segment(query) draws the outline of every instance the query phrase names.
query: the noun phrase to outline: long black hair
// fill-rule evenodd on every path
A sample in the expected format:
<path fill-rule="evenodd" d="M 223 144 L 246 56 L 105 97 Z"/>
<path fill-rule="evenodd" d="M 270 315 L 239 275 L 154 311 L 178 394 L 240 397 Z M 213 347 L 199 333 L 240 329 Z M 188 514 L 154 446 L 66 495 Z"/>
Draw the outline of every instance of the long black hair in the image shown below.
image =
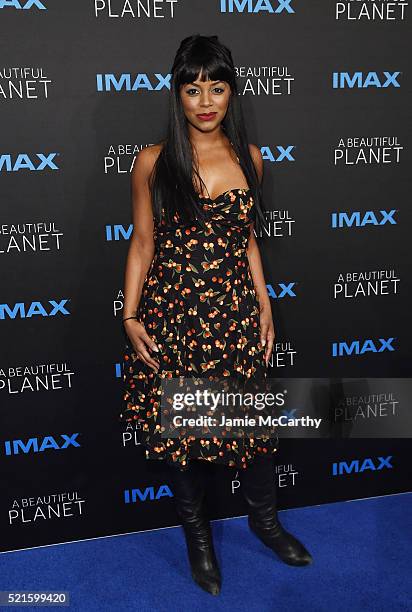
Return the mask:
<path fill-rule="evenodd" d="M 218 40 L 218 36 L 203 36 L 196 34 L 183 39 L 176 54 L 171 71 L 171 88 L 167 132 L 162 149 L 154 166 L 150 184 L 154 217 L 159 222 L 162 217 L 162 208 L 166 222 L 171 223 L 176 213 L 181 221 L 191 223 L 196 217 L 203 227 L 205 219 L 204 212 L 199 204 L 199 196 L 194 187 L 193 174 L 197 176 L 200 184 L 204 185 L 194 161 L 192 147 L 189 137 L 186 117 L 184 112 L 180 95 L 180 86 L 195 81 L 201 71 L 202 80 L 226 81 L 232 89 L 227 111 L 221 125 L 235 152 L 250 189 L 255 205 L 255 225 L 258 232 L 266 222 L 261 187 L 250 152 L 240 99 L 238 93 L 234 64 L 230 50 Z"/>

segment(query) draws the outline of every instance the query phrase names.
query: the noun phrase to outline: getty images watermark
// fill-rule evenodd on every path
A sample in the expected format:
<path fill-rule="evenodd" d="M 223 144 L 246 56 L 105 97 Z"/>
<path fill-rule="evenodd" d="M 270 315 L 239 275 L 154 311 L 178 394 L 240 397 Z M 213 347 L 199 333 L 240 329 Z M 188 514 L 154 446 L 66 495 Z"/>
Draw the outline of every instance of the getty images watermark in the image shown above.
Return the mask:
<path fill-rule="evenodd" d="M 358 437 L 363 438 L 412 437 L 412 420 L 409 402 L 412 385 L 411 379 L 391 379 L 293 378 L 277 378 L 245 379 L 239 376 L 232 376 L 224 379 L 192 378 L 181 377 L 163 380 L 159 393 L 159 409 L 161 413 L 161 436 L 166 439 L 187 436 L 205 439 L 217 437 L 230 439 L 242 437 L 257 438 L 302 437 L 307 438 Z"/>
<path fill-rule="evenodd" d="M 257 427 L 284 426 L 291 427 L 296 426 L 313 427 L 318 428 L 323 419 L 306 416 L 293 418 L 286 415 L 274 416 L 268 413 L 268 408 L 279 409 L 285 405 L 285 398 L 283 393 L 255 393 L 229 392 L 221 391 L 215 392 L 210 389 L 197 389 L 192 393 L 174 393 L 172 397 L 172 407 L 175 413 L 170 415 L 174 427 L 221 427 L 228 428 L 239 427 L 243 429 L 249 427 Z M 187 414 L 195 411 L 200 414 L 195 417 Z"/>

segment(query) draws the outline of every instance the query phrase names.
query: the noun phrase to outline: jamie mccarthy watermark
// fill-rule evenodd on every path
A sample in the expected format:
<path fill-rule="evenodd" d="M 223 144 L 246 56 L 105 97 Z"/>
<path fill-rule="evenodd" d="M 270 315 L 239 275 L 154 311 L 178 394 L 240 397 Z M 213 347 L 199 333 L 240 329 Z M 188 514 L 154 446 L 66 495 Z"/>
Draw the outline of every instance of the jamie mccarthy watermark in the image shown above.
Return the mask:
<path fill-rule="evenodd" d="M 412 413 L 409 409 L 409 400 L 412 389 L 412 379 L 273 378 L 245 379 L 238 375 L 225 378 L 163 378 L 154 407 L 156 413 L 160 412 L 160 426 L 162 439 L 189 436 L 202 439 L 215 438 L 277 438 L 281 437 L 314 438 L 385 438 L 412 437 Z"/>

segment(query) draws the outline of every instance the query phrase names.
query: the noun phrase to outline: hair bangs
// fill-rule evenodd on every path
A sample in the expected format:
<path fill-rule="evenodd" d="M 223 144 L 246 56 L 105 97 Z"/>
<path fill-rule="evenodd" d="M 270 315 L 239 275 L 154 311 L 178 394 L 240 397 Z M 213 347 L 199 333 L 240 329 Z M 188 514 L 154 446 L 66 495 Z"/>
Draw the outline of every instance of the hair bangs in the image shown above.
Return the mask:
<path fill-rule="evenodd" d="M 209 54 L 204 57 L 200 57 L 193 54 L 187 58 L 187 60 L 180 68 L 175 75 L 175 83 L 177 87 L 199 80 L 203 82 L 208 81 L 224 81 L 230 84 L 232 88 L 235 84 L 233 70 L 222 58 L 215 55 Z"/>

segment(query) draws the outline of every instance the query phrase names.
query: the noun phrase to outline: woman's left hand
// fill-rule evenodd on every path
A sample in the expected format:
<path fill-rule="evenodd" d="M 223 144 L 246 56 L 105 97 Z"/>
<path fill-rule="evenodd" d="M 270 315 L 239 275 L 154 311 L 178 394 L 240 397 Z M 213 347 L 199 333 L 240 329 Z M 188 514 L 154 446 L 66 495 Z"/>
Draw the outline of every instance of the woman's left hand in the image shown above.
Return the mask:
<path fill-rule="evenodd" d="M 269 359 L 273 349 L 275 334 L 273 320 L 270 306 L 271 305 L 260 307 L 260 340 L 261 344 L 265 347 L 264 359 L 266 363 L 266 366 L 268 366 Z"/>

